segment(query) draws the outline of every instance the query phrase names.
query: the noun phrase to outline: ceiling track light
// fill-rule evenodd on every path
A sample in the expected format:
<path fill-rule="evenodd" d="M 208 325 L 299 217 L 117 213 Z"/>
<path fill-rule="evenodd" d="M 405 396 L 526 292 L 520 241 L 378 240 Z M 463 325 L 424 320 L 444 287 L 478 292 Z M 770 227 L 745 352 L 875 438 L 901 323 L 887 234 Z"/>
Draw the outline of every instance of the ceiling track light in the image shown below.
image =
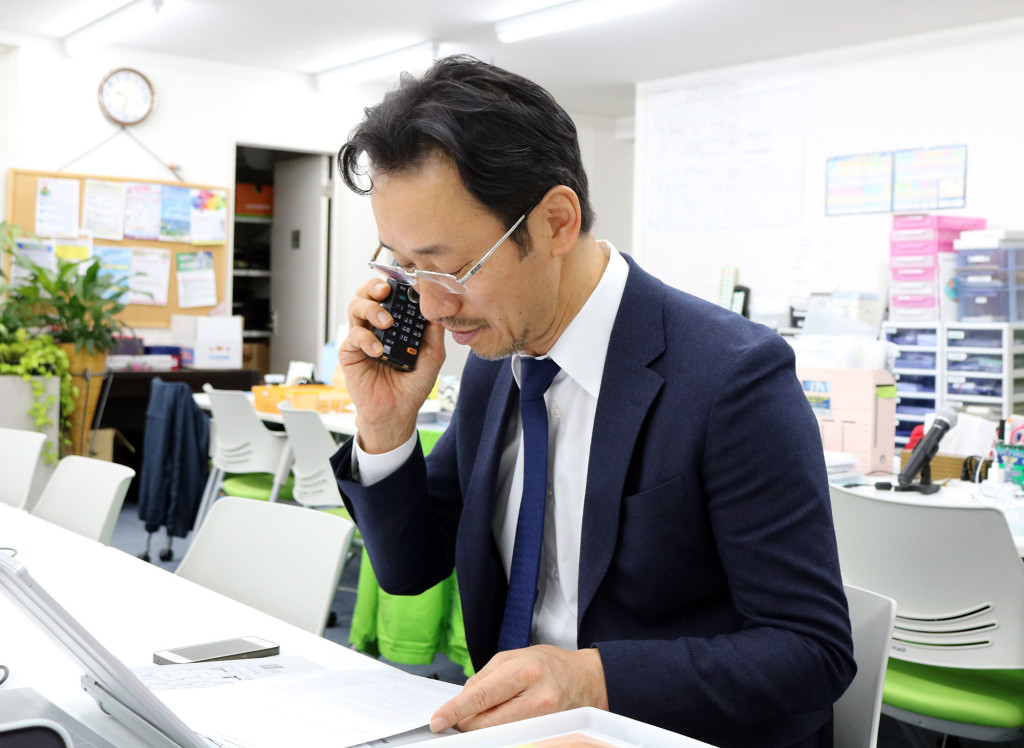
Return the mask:
<path fill-rule="evenodd" d="M 66 35 L 62 40 L 65 54 L 72 55 L 84 49 L 123 39 L 153 23 L 167 0 L 134 0 Z"/>
<path fill-rule="evenodd" d="M 434 62 L 437 52 L 437 46 L 433 41 L 429 41 L 387 52 L 313 74 L 316 85 L 321 90 L 394 77 L 403 72 L 419 72 L 427 69 Z"/>
<path fill-rule="evenodd" d="M 581 27 L 671 4 L 672 0 L 573 0 L 536 11 L 495 22 L 495 32 L 500 41 L 508 43 Z"/>

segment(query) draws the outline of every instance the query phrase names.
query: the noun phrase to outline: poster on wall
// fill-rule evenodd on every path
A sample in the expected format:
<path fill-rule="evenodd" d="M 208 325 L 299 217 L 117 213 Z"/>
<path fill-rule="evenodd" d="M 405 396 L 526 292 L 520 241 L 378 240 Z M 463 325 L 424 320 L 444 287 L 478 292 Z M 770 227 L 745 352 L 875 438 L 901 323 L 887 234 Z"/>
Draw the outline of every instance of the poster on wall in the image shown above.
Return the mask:
<path fill-rule="evenodd" d="M 887 212 L 892 209 L 893 189 L 893 152 L 880 152 L 865 154 L 828 158 L 826 169 L 826 215 L 835 216 Z"/>
<path fill-rule="evenodd" d="M 121 241 L 124 237 L 125 201 L 125 184 L 121 182 L 92 179 L 86 179 L 83 196 L 83 227 L 91 230 L 95 239 L 100 239 Z"/>
<path fill-rule="evenodd" d="M 158 240 L 160 236 L 161 210 L 161 185 L 146 183 L 128 183 L 126 189 L 124 215 L 124 237 L 128 239 L 145 240 Z"/>
<path fill-rule="evenodd" d="M 189 188 L 170 185 L 163 185 L 161 191 L 161 207 L 159 237 L 160 241 L 183 242 L 188 242 L 190 237 L 191 197 Z"/>
<path fill-rule="evenodd" d="M 182 308 L 190 308 L 216 305 L 217 301 L 216 288 L 216 280 L 212 255 L 209 251 L 177 253 L 176 262 L 178 306 Z"/>
<path fill-rule="evenodd" d="M 168 306 L 169 285 L 172 251 L 167 249 L 135 247 L 132 252 L 132 274 L 130 280 L 130 303 L 157 306 Z"/>
<path fill-rule="evenodd" d="M 961 145 L 899 151 L 895 151 L 894 164 L 893 211 L 897 212 L 960 208 L 966 207 L 966 181 L 967 145 Z"/>
<path fill-rule="evenodd" d="M 227 196 L 225 190 L 193 189 L 191 193 L 191 211 L 190 215 L 191 233 L 191 240 L 193 244 L 223 244 L 226 240 L 227 212 Z"/>
<path fill-rule="evenodd" d="M 79 208 L 80 184 L 77 179 L 71 179 L 40 177 L 37 183 L 36 193 L 35 234 L 40 236 L 65 237 L 77 238 L 79 230 Z"/>

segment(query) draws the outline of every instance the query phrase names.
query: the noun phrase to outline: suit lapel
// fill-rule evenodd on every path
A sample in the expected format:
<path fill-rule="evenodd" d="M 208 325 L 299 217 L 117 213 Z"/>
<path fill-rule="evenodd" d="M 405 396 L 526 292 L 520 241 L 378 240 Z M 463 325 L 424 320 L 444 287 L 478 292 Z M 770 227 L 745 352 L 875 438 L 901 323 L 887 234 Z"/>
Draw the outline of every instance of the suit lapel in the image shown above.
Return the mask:
<path fill-rule="evenodd" d="M 623 489 L 636 442 L 649 409 L 663 384 L 663 378 L 647 366 L 665 349 L 663 310 L 664 286 L 641 270 L 630 257 L 626 257 L 630 270 L 610 340 L 596 413 L 590 453 L 584 508 L 579 572 L 578 621 L 582 620 L 608 568 L 616 546 Z"/>
<path fill-rule="evenodd" d="M 477 668 L 481 667 L 496 649 L 507 586 L 503 568 L 497 554 L 491 530 L 497 472 L 512 409 L 518 402 L 518 390 L 515 386 L 510 366 L 505 362 L 496 377 L 486 409 L 478 443 L 459 447 L 476 460 L 465 491 L 456 547 L 456 560 L 467 640 Z M 482 656 L 481 663 L 475 660 Z"/>

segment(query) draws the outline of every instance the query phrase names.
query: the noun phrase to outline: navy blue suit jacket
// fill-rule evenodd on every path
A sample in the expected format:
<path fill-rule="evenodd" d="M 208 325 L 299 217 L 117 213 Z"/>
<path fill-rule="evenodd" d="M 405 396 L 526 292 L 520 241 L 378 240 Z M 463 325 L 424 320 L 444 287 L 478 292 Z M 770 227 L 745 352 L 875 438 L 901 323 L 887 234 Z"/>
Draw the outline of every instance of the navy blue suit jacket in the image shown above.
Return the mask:
<path fill-rule="evenodd" d="M 789 345 L 771 330 L 661 283 L 629 259 L 629 276 L 611 337 L 596 414 L 586 488 L 579 567 L 578 646 L 600 649 L 611 710 L 722 746 L 830 745 L 831 704 L 842 694 L 854 673 L 848 613 L 841 582 L 818 427 L 794 372 L 794 357 Z M 478 670 L 494 655 L 508 586 L 491 529 L 498 458 L 518 394 L 508 361 L 490 362 L 469 356 L 451 424 L 425 461 L 419 449 L 397 472 L 368 488 L 352 481 L 350 441 L 332 458 L 342 491 L 361 532 L 381 586 L 394 594 L 418 594 L 457 570 L 469 651 Z"/>

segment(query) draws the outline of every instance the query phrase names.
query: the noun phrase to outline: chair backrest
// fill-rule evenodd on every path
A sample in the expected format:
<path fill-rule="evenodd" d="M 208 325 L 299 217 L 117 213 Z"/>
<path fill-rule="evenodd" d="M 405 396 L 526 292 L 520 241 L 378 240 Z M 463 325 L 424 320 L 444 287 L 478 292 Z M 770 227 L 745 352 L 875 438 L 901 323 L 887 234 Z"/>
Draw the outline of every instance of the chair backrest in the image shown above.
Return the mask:
<path fill-rule="evenodd" d="M 898 603 L 890 657 L 928 665 L 964 668 L 1024 668 L 1024 566 L 1004 515 L 998 509 L 980 506 L 938 506 L 913 500 L 903 501 L 865 496 L 834 485 L 830 489 L 841 568 L 845 582 L 892 598 Z"/>
<path fill-rule="evenodd" d="M 203 389 L 209 396 L 215 426 L 212 462 L 215 467 L 229 473 L 250 473 L 255 472 L 278 473 L 287 443 L 285 433 L 268 430 L 257 415 L 253 404 L 243 391 L 217 390 L 205 384 Z"/>
<path fill-rule="evenodd" d="M 281 403 L 279 407 L 293 454 L 292 472 L 294 476 L 293 497 L 295 501 L 306 506 L 322 507 L 343 505 L 338 484 L 328 459 L 339 449 L 317 412 L 309 410 L 293 409 L 289 403 Z"/>
<path fill-rule="evenodd" d="M 178 575 L 314 633 L 322 634 L 354 531 L 354 523 L 335 515 L 290 505 L 226 496 L 215 502 L 176 571 Z"/>
<path fill-rule="evenodd" d="M 876 748 L 885 674 L 896 611 L 896 603 L 893 599 L 850 585 L 845 585 L 852 628 L 857 674 L 847 690 L 834 706 L 834 748 Z"/>
<path fill-rule="evenodd" d="M 0 428 L 0 495 L 0 502 L 19 508 L 26 508 L 38 466 L 42 459 L 42 450 L 46 437 L 43 433 L 18 429 Z"/>
<path fill-rule="evenodd" d="M 68 456 L 61 460 L 32 510 L 32 514 L 84 536 L 105 544 L 109 542 L 131 480 L 136 472 L 129 467 L 102 460 L 79 456 Z"/>

